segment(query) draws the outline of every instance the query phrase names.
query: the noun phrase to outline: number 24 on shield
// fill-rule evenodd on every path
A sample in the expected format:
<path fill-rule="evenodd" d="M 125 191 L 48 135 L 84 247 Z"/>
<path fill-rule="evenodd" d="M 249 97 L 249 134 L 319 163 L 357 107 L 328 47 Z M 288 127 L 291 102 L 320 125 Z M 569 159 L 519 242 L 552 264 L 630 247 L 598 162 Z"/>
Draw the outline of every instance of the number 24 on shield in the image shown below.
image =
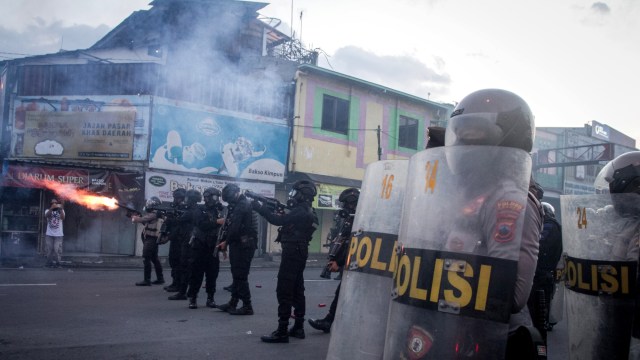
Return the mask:
<path fill-rule="evenodd" d="M 586 208 L 582 207 L 578 207 L 577 210 L 578 219 L 578 223 L 577 224 L 579 229 L 581 229 L 586 228 L 588 223 L 587 218 Z"/>

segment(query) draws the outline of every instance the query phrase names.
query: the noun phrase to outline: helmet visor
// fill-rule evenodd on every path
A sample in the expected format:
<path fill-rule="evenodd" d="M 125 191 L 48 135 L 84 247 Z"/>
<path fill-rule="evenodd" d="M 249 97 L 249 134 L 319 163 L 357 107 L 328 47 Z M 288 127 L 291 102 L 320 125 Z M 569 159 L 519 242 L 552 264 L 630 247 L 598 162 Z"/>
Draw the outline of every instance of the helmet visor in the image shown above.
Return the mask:
<path fill-rule="evenodd" d="M 609 183 L 614 179 L 612 178 L 613 172 L 613 167 L 612 162 L 608 162 L 598 174 L 595 179 L 594 184 L 595 189 L 598 194 L 606 193 L 610 193 L 609 187 Z"/>
<path fill-rule="evenodd" d="M 204 198 L 205 201 L 218 201 L 219 199 L 219 195 L 213 194 L 205 194 L 203 198 Z"/>
<path fill-rule="evenodd" d="M 467 115 L 461 114 L 450 119 L 447 128 L 445 136 L 445 146 L 466 145 L 500 145 L 503 134 L 501 129 L 497 124 L 497 113 L 472 113 Z"/>
<path fill-rule="evenodd" d="M 289 198 L 293 199 L 298 193 L 299 192 L 295 189 L 291 189 L 288 194 Z"/>

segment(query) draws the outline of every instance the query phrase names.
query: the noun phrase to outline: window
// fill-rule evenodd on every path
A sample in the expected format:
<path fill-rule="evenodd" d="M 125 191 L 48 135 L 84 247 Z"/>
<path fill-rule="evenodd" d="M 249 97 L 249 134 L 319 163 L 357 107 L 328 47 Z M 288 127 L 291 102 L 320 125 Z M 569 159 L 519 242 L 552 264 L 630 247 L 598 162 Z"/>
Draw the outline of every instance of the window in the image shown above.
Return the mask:
<path fill-rule="evenodd" d="M 349 101 L 325 94 L 323 97 L 322 120 L 321 129 L 323 130 L 335 132 L 347 135 L 348 134 L 349 114 Z"/>
<path fill-rule="evenodd" d="M 417 149 L 419 131 L 418 130 L 418 120 L 401 115 L 399 120 L 398 139 L 398 146 L 411 149 Z"/>

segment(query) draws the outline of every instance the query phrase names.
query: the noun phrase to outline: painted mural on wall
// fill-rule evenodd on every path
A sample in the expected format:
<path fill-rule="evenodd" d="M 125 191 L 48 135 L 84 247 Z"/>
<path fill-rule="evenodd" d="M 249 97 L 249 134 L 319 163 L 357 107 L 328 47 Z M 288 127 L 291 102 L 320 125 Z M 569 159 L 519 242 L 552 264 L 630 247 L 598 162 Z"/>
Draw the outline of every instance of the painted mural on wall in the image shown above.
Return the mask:
<path fill-rule="evenodd" d="M 289 135 L 289 130 L 284 120 L 260 117 L 248 114 L 234 113 L 213 108 L 173 101 L 166 99 L 157 99 L 154 103 L 149 165 L 152 168 L 231 177 L 274 182 L 282 182 L 284 178 L 285 166 Z"/>
<path fill-rule="evenodd" d="M 173 201 L 173 191 L 179 188 L 183 188 L 187 190 L 194 189 L 202 192 L 209 187 L 213 187 L 221 189 L 232 181 L 222 180 L 218 178 L 199 176 L 187 175 L 169 174 L 151 171 L 147 171 L 145 175 L 145 195 L 146 199 L 156 196 L 165 202 L 169 202 Z M 275 197 L 275 184 L 247 182 L 232 182 L 239 186 L 241 190 L 248 190 L 266 197 Z"/>
<path fill-rule="evenodd" d="M 71 159 L 132 160 L 141 160 L 146 158 L 145 119 L 148 119 L 149 97 L 128 97 L 98 96 L 90 98 L 69 97 L 21 98 L 16 99 L 13 120 L 12 150 L 16 157 Z"/>

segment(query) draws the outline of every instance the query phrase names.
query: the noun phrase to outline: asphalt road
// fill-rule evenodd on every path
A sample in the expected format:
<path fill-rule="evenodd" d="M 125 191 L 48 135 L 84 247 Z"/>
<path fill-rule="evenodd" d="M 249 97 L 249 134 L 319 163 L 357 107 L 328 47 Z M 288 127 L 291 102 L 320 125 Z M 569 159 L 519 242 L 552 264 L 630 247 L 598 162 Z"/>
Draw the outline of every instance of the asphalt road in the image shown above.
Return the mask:
<path fill-rule="evenodd" d="M 132 284 L 141 279 L 142 269 L 64 269 L 0 269 L 0 359 L 133 359 L 137 360 L 156 359 L 325 359 L 330 336 L 306 326 L 307 339 L 302 340 L 291 338 L 289 344 L 268 344 L 260 342 L 260 336 L 274 331 L 277 325 L 275 288 L 277 268 L 263 268 L 251 269 L 250 280 L 255 316 L 234 316 L 203 306 L 206 296 L 204 289 L 200 292 L 198 309 L 188 309 L 186 301 L 169 301 L 162 286 L 137 287 Z M 308 268 L 306 274 L 307 317 L 324 317 L 339 281 L 319 279 L 320 268 Z M 566 323 L 561 321 L 549 336 L 549 359 L 566 359 Z M 231 283 L 229 268 L 222 268 L 218 280 L 216 303 L 225 303 L 231 296 L 221 288 Z"/>
<path fill-rule="evenodd" d="M 277 268 L 252 270 L 250 280 L 255 316 L 234 316 L 203 306 L 206 298 L 204 289 L 199 293 L 199 309 L 188 309 L 186 301 L 169 301 L 162 286 L 137 287 L 132 284 L 141 279 L 142 270 L 34 269 L 12 270 L 0 270 L 0 359 L 270 359 L 325 359 L 330 336 L 307 327 L 307 339 L 301 340 L 292 338 L 290 344 L 268 344 L 260 342 L 260 336 L 271 333 L 277 326 L 275 287 Z M 325 316 L 338 281 L 320 280 L 306 282 L 308 315 L 321 317 Z M 216 296 L 216 303 L 227 302 L 231 295 L 221 288 L 231 283 L 229 269 L 221 269 Z M 318 279 L 319 269 L 312 268 L 307 271 L 310 279 Z M 327 307 L 319 308 L 318 303 L 325 303 Z"/>

